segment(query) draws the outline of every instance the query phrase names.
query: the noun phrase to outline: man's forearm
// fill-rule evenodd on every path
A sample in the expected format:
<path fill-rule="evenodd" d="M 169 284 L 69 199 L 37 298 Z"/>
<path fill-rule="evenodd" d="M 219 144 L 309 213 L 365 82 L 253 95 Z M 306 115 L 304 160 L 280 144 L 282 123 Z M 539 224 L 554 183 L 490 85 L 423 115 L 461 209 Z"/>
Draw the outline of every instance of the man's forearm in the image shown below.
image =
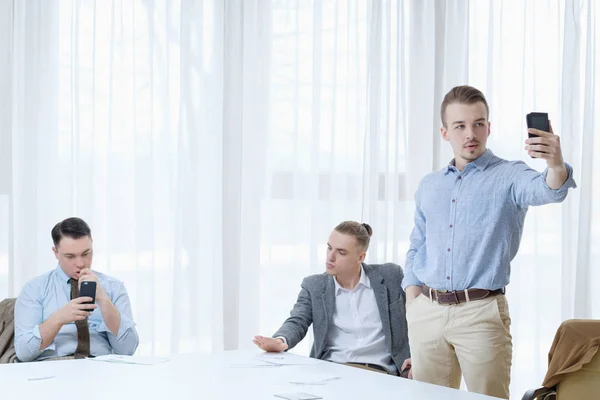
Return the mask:
<path fill-rule="evenodd" d="M 565 165 L 563 163 L 562 167 L 553 168 L 549 168 L 546 177 L 546 183 L 550 188 L 555 190 L 560 188 L 566 181 L 568 177 L 568 171 Z"/>
<path fill-rule="evenodd" d="M 58 319 L 54 313 L 45 321 L 39 326 L 39 329 L 42 340 L 40 347 L 40 351 L 44 349 L 50 345 L 54 340 L 63 325 Z"/>
<path fill-rule="evenodd" d="M 104 322 L 113 335 L 117 336 L 119 331 L 121 319 L 120 313 L 111 301 L 108 298 L 98 302 L 102 315 Z"/>

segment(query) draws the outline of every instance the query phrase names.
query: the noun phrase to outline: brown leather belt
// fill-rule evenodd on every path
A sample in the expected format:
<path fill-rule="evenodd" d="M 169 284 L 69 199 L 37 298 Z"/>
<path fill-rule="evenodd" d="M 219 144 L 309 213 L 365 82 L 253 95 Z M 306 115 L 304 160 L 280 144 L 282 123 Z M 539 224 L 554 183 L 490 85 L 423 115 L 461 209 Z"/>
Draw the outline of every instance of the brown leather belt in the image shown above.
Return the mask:
<path fill-rule="evenodd" d="M 365 367 L 369 369 L 373 369 L 387 374 L 392 374 L 386 368 L 377 364 L 367 363 L 351 362 L 347 362 L 346 365 L 354 366 Z"/>
<path fill-rule="evenodd" d="M 490 297 L 505 294 L 505 289 L 503 288 L 494 290 L 478 289 L 473 289 L 454 291 L 442 291 L 431 288 L 425 285 L 422 285 L 421 290 L 422 290 L 422 294 L 434 301 L 442 305 L 451 305 L 465 303 L 471 301 L 479 300 Z"/>

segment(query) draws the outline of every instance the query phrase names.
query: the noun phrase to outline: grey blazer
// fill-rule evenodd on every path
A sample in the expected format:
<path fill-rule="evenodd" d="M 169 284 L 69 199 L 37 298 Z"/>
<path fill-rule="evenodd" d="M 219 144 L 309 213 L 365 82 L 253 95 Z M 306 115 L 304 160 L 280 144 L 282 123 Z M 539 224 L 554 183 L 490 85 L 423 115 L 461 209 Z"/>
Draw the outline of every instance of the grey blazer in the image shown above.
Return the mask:
<path fill-rule="evenodd" d="M 328 333 L 332 323 L 332 318 L 335 308 L 335 289 L 334 278 L 326 273 L 308 276 L 303 280 L 297 301 L 292 310 L 290 316 L 273 336 L 285 338 L 290 349 L 297 345 L 305 336 L 311 324 L 313 324 L 314 342 L 310 355 L 311 357 L 321 359 L 327 358 L 329 350 L 326 349 Z M 369 279 L 374 292 L 381 319 L 387 347 L 399 372 L 404 360 L 410 357 L 405 314 L 405 294 L 401 286 L 403 272 L 401 267 L 391 263 L 380 265 L 371 265 L 363 264 L 364 270 Z"/>

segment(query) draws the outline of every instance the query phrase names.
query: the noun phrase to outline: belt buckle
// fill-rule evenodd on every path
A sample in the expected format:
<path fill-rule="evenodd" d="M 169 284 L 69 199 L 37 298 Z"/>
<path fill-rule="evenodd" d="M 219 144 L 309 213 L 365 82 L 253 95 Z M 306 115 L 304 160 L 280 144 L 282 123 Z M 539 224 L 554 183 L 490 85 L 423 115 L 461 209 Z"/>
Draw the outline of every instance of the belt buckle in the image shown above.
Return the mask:
<path fill-rule="evenodd" d="M 446 291 L 440 292 L 442 291 L 436 291 L 436 296 L 438 305 L 449 306 L 459 304 L 460 304 L 456 291 Z M 440 302 L 440 293 L 445 299 L 449 298 L 446 296 L 450 295 L 454 295 L 448 300 L 450 301 L 444 302 L 445 303 Z"/>

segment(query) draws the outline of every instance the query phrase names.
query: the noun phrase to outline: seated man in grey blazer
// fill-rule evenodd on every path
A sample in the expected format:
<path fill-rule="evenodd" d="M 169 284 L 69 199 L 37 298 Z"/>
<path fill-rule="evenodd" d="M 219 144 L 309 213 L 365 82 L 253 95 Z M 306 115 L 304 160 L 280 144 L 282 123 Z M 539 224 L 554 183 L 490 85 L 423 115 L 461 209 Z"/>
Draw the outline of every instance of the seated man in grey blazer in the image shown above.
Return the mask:
<path fill-rule="evenodd" d="M 314 342 L 310 356 L 316 358 L 395 375 L 399 375 L 410 356 L 405 315 L 405 294 L 401 287 L 403 276 L 402 268 L 394 264 L 368 265 L 363 263 L 373 229 L 367 224 L 347 220 L 338 225 L 329 236 L 325 273 L 307 277 L 303 280 L 300 293 L 290 316 L 272 338 L 255 335 L 253 342 L 264 351 L 275 352 L 291 349 L 304 338 L 311 324 L 313 324 Z"/>

